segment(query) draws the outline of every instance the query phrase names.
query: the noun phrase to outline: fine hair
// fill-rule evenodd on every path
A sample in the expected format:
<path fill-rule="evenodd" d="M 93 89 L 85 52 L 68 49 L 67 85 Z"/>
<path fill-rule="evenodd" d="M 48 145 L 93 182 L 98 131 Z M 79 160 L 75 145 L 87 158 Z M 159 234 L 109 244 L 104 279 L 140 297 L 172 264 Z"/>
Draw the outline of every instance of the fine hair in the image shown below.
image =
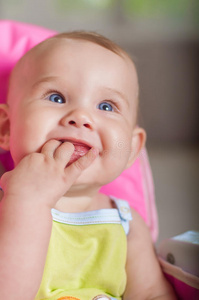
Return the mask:
<path fill-rule="evenodd" d="M 109 50 L 122 57 L 126 56 L 131 60 L 132 60 L 130 56 L 129 56 L 127 52 L 114 42 L 113 41 L 98 33 L 91 31 L 69 31 L 71 32 L 66 32 L 55 35 L 53 38 L 62 38 L 78 40 L 82 40 L 92 42 L 101 46 Z"/>

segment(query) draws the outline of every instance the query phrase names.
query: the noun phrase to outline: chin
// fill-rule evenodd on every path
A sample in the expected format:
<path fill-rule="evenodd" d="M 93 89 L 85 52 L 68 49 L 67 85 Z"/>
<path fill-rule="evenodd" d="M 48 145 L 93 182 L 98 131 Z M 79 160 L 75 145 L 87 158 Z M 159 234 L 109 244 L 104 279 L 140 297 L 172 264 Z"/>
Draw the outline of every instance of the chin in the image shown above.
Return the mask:
<path fill-rule="evenodd" d="M 119 163 L 121 164 L 113 163 L 114 162 L 108 164 L 105 162 L 94 161 L 88 168 L 83 171 L 73 184 L 74 187 L 86 187 L 84 186 L 93 187 L 91 186 L 100 188 L 116 179 L 124 170 L 126 165 L 125 163 Z"/>
<path fill-rule="evenodd" d="M 108 174 L 104 170 L 101 175 L 100 172 L 95 172 L 95 175 L 93 175 L 93 173 L 85 172 L 89 170 L 85 170 L 76 180 L 73 184 L 71 188 L 71 189 L 76 190 L 89 188 L 90 189 L 99 189 L 103 186 L 111 182 L 120 175 L 120 173 L 116 174 L 116 172 L 113 174 Z M 106 175 L 104 174 L 106 173 Z"/>

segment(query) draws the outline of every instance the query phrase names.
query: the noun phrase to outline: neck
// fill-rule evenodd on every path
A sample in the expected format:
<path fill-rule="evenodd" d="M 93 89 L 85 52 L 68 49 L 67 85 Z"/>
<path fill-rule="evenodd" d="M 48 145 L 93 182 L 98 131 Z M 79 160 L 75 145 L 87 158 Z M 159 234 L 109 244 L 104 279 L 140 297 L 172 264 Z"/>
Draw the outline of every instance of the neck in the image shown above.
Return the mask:
<path fill-rule="evenodd" d="M 68 198 L 81 198 L 83 197 L 88 198 L 86 197 L 92 198 L 97 197 L 95 196 L 99 194 L 100 187 L 96 185 L 77 185 L 79 186 L 75 185 L 77 186 L 72 186 L 67 192 L 64 196 Z"/>
<path fill-rule="evenodd" d="M 103 209 L 112 208 L 114 207 L 112 202 L 109 197 L 109 196 L 99 193 L 99 188 L 97 189 L 87 189 L 83 191 L 78 190 L 78 192 L 73 190 L 74 191 L 70 191 L 59 200 L 56 205 L 55 208 L 56 209 L 63 212 L 74 213 Z"/>
<path fill-rule="evenodd" d="M 55 207 L 55 209 L 57 209 L 64 212 L 79 212 L 92 210 L 96 208 L 97 208 L 99 202 L 101 201 L 99 200 L 102 196 L 103 195 L 99 193 L 99 188 L 94 188 L 92 185 L 92 188 L 87 187 L 85 188 L 76 187 L 71 189 L 67 192 L 67 194 L 60 198 Z"/>

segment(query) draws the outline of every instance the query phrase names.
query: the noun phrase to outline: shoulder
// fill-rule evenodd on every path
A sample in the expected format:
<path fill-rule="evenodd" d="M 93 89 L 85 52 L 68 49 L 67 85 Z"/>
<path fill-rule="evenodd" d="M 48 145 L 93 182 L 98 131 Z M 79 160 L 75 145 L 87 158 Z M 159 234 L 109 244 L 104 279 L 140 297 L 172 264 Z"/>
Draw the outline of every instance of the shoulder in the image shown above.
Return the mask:
<path fill-rule="evenodd" d="M 138 238 L 148 237 L 148 238 L 152 244 L 152 241 L 150 231 L 148 227 L 143 219 L 140 215 L 135 209 L 131 208 L 131 213 L 133 221 L 131 223 L 130 221 L 129 239 L 133 238 L 131 237 Z"/>
<path fill-rule="evenodd" d="M 154 253 L 154 246 L 149 228 L 148 227 L 144 220 L 140 215 L 138 212 L 131 208 L 132 220 L 129 224 L 129 232 L 127 236 L 127 246 L 128 252 L 127 261 L 128 259 L 132 260 L 132 258 L 136 256 L 137 257 L 144 253 L 146 250 L 147 256 L 149 252 L 150 253 Z"/>

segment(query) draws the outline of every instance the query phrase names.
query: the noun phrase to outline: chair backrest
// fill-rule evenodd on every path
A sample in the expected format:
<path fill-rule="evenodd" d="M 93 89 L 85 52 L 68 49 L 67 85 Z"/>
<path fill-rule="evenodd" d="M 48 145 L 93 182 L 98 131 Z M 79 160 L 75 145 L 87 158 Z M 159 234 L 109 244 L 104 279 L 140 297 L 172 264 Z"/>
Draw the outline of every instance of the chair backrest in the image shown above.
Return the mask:
<path fill-rule="evenodd" d="M 130 205 L 136 209 L 143 218 L 149 227 L 154 241 L 157 239 L 158 229 L 157 213 L 156 210 L 154 192 L 154 188 L 151 170 L 146 149 L 143 149 L 137 160 L 135 162 L 130 168 L 126 170 L 115 180 L 106 186 L 102 187 L 101 191 L 106 194 L 125 199 L 129 201 Z M 56 34 L 56 32 L 51 30 L 28 24 L 21 23 L 13 21 L 2 20 L 0 23 L 0 39 L 1 43 L 0 52 L 0 103 L 5 103 L 6 101 L 9 78 L 11 71 L 18 60 L 29 50 L 37 44 L 47 38 Z M 7 171 L 13 168 L 13 163 L 9 152 L 5 152 L 0 149 L 0 160 Z"/>

